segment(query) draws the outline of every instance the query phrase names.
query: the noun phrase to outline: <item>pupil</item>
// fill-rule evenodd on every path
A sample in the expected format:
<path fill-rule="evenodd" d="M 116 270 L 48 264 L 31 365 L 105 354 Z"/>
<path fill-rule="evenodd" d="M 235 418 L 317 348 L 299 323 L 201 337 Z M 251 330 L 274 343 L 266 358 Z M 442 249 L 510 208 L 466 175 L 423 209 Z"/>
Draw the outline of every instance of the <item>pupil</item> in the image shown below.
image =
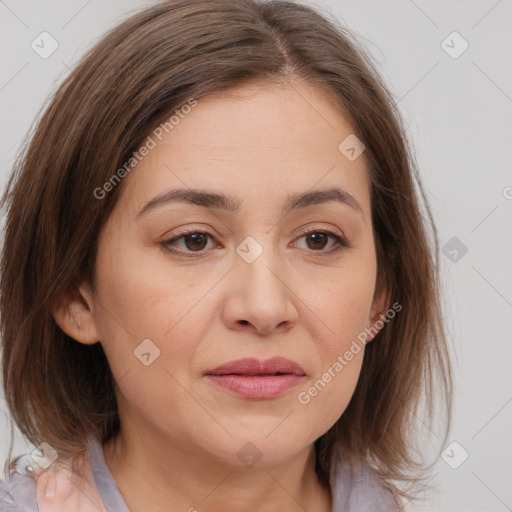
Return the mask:
<path fill-rule="evenodd" d="M 310 235 L 309 236 L 313 239 L 313 243 L 316 244 L 320 243 L 321 247 L 315 247 L 318 248 L 323 248 L 322 243 L 320 242 L 325 241 L 324 242 L 326 241 L 324 240 L 326 235 L 321 233 L 314 233 Z M 318 238 L 319 236 L 320 240 L 318 240 L 317 236 Z M 317 239 L 316 241 L 314 240 Z"/>
<path fill-rule="evenodd" d="M 189 249 L 199 249 L 199 250 L 203 249 L 205 245 L 204 242 L 206 238 L 204 234 L 200 233 L 195 233 L 191 235 L 187 235 L 186 240 L 187 244 L 186 244 Z M 188 241 L 192 240 L 192 244 L 197 244 L 198 242 L 201 246 L 201 240 L 203 243 L 201 247 L 193 247 L 195 246 L 190 247 Z"/>

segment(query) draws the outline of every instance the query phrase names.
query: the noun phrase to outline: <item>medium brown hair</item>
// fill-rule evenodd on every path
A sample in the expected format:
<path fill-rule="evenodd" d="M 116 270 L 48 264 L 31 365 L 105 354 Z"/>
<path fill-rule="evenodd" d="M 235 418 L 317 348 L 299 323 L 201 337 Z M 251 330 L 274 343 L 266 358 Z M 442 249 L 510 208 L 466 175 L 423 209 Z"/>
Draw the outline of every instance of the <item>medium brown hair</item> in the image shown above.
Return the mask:
<path fill-rule="evenodd" d="M 91 434 L 104 443 L 116 435 L 119 429 L 114 380 L 100 342 L 90 346 L 76 342 L 60 329 L 51 315 L 52 307 L 66 293 L 74 293 L 84 278 L 94 287 L 95 257 L 99 233 L 117 201 L 123 180 L 101 200 L 94 195 L 132 156 L 152 130 L 188 101 L 246 84 L 274 84 L 300 80 L 328 93 L 364 145 L 371 192 L 371 209 L 377 259 L 377 288 L 384 288 L 403 309 L 367 344 L 358 385 L 346 410 L 331 429 L 315 442 L 317 453 L 316 470 L 325 485 L 333 459 L 340 447 L 349 463 L 370 463 L 395 495 L 411 496 L 392 482 L 418 482 L 422 466 L 412 456 L 419 400 L 425 398 L 427 415 L 434 414 L 434 391 L 439 391 L 444 402 L 448 435 L 452 394 L 450 364 L 440 302 L 437 233 L 395 100 L 384 84 L 367 52 L 331 15 L 294 2 L 246 0 L 184 0 L 159 3 L 132 16 L 111 31 L 86 54 L 56 92 L 17 161 L 1 204 L 7 207 L 6 231 L 1 263 L 1 322 L 5 397 L 12 416 L 23 435 L 36 446 L 45 441 L 64 455 L 82 452 Z"/>

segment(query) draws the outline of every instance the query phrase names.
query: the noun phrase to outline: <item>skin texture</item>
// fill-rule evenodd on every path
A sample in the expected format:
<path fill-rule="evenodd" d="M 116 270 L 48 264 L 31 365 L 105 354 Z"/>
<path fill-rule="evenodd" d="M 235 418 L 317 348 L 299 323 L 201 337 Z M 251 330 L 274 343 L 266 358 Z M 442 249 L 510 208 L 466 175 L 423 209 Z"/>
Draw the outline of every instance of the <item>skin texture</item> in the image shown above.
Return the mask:
<path fill-rule="evenodd" d="M 71 299 L 55 309 L 54 316 L 60 327 L 81 344 L 101 342 L 118 385 L 117 396 L 122 428 L 119 437 L 103 448 L 106 460 L 131 511 L 197 510 L 206 511 L 266 511 L 331 510 L 331 493 L 320 485 L 314 470 L 314 441 L 327 431 L 343 413 L 355 389 L 364 353 L 363 349 L 305 406 L 298 401 L 298 393 L 309 389 L 366 328 L 370 327 L 388 307 L 383 293 L 375 294 L 376 258 L 371 220 L 370 191 L 364 155 L 350 162 L 337 147 L 353 130 L 325 96 L 305 83 L 294 82 L 286 85 L 246 86 L 198 100 L 198 105 L 174 126 L 125 179 L 120 199 L 101 233 L 96 264 L 97 290 L 83 282 L 80 300 Z M 299 386 L 271 399 L 245 399 L 213 384 L 203 372 L 243 356 L 264 359 L 281 355 L 300 363 L 306 374 Z M 237 213 L 182 203 L 163 204 L 136 218 L 137 213 L 152 197 L 177 187 L 206 189 L 236 197 L 242 205 Z M 281 215 L 281 205 L 289 194 L 300 193 L 336 186 L 350 193 L 361 204 L 362 214 L 348 205 L 330 201 Z M 192 257 L 165 252 L 162 242 L 179 235 L 178 227 L 212 234 L 206 239 L 173 242 L 172 248 Z M 335 239 L 315 240 L 303 233 L 324 228 L 348 240 L 351 246 L 335 253 Z M 133 353 L 144 339 L 150 339 L 161 352 L 147 367 Z M 248 237 L 253 237 L 264 252 L 250 264 L 235 249 Z M 260 459 L 251 468 L 244 464 L 237 453 L 250 441 L 257 449 L 250 448 Z"/>

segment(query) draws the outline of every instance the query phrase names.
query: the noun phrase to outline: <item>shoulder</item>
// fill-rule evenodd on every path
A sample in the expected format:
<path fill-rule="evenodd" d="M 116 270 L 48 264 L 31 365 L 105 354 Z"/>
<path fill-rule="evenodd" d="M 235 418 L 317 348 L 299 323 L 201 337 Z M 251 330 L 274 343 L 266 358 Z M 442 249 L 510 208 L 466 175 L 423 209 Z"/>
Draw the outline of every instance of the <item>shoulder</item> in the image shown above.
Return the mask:
<path fill-rule="evenodd" d="M 398 512 L 399 508 L 398 504 L 390 489 L 387 486 L 385 481 L 369 466 L 365 466 L 361 468 L 355 487 L 356 491 L 356 496 L 362 510 L 368 510 L 366 507 L 380 505 L 379 510 L 393 512 Z"/>
<path fill-rule="evenodd" d="M 36 480 L 18 473 L 14 473 L 5 481 L 0 481 L 0 512 L 38 512 L 36 493 Z"/>
<path fill-rule="evenodd" d="M 393 494 L 384 481 L 370 466 L 357 466 L 357 467 L 338 465 L 333 473 L 331 489 L 336 506 L 333 511 L 361 512 L 371 510 L 378 510 L 381 512 L 399 512 L 399 506 Z"/>

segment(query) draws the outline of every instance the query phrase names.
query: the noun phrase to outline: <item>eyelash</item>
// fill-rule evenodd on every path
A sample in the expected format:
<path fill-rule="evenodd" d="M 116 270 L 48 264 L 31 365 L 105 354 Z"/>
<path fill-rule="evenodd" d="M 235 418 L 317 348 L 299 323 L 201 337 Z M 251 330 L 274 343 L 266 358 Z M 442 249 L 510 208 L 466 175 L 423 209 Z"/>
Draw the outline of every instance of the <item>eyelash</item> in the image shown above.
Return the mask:
<path fill-rule="evenodd" d="M 191 234 L 199 234 L 206 235 L 214 240 L 214 236 L 207 232 L 202 231 L 195 229 L 181 231 L 177 236 L 162 242 L 161 245 L 165 251 L 188 258 L 194 258 L 199 257 L 206 252 L 204 251 L 183 251 L 174 249 L 170 247 L 171 244 Z M 335 254 L 345 249 L 352 247 L 350 243 L 345 239 L 336 234 L 331 231 L 324 229 L 312 229 L 299 236 L 299 239 L 312 234 L 323 234 L 329 236 L 336 242 L 336 246 L 332 249 L 327 251 L 310 251 L 321 257 Z"/>

